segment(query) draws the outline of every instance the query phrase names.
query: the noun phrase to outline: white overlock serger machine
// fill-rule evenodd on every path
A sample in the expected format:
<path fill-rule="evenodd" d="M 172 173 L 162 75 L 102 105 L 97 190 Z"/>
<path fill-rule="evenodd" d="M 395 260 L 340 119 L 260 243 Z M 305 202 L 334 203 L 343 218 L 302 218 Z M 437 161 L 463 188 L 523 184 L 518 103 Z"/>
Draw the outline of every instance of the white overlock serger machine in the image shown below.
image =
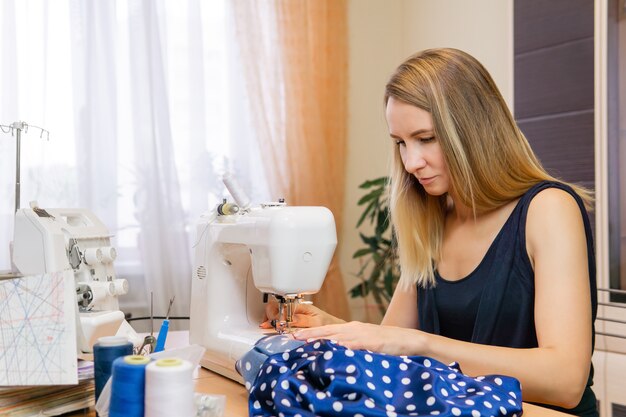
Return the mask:
<path fill-rule="evenodd" d="M 91 352 L 93 345 L 99 337 L 115 335 L 124 319 L 124 314 L 119 309 L 118 296 L 128 293 L 128 282 L 124 279 L 117 279 L 113 263 L 116 257 L 116 249 L 111 246 L 110 235 L 107 228 L 91 210 L 77 208 L 57 209 L 43 209 L 38 207 L 36 202 L 32 202 L 30 207 L 16 210 L 13 246 L 13 262 L 21 274 L 32 275 L 73 269 L 75 280 L 75 286 L 78 314 L 80 326 L 77 322 L 77 347 L 84 352 Z"/>
<path fill-rule="evenodd" d="M 259 339 L 268 334 L 289 331 L 296 303 L 302 302 L 304 295 L 316 293 L 320 290 L 332 258 L 337 242 L 334 218 L 330 210 L 324 207 L 289 207 L 282 201 L 251 207 L 250 202 L 232 177 L 226 174 L 224 182 L 236 203 L 223 202 L 212 211 L 201 216 L 197 229 L 192 285 L 190 323 L 190 342 L 207 348 L 200 365 L 242 383 L 242 378 L 235 370 L 235 362 L 255 345 Z M 260 329 L 259 324 L 263 321 L 265 304 L 269 295 L 275 297 L 279 307 L 279 318 L 275 322 L 275 330 Z"/>

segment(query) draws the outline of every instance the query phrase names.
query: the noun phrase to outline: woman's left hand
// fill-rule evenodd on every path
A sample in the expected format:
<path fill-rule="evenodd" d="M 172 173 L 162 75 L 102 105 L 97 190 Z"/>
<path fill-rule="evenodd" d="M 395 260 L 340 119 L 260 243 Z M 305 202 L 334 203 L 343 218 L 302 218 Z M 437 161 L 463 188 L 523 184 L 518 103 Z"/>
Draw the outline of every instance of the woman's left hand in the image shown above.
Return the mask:
<path fill-rule="evenodd" d="M 311 339 L 326 339 L 335 341 L 340 345 L 352 350 L 359 349 L 369 350 L 373 352 L 384 353 L 394 355 L 413 355 L 420 354 L 422 341 L 421 332 L 411 329 L 397 327 L 377 325 L 353 321 L 345 324 L 336 324 L 299 330 L 292 335 L 297 339 L 307 341 Z"/>

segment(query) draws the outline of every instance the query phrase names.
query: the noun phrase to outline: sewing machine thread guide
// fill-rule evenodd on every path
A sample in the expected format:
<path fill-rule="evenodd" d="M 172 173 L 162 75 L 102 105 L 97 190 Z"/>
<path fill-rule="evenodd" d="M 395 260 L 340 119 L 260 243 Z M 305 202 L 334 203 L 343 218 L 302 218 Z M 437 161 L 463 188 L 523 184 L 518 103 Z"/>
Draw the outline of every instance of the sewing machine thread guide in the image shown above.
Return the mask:
<path fill-rule="evenodd" d="M 150 335 L 146 336 L 140 349 L 140 352 L 143 352 L 145 347 L 148 347 L 148 352 L 146 353 L 151 353 L 155 352 L 156 340 L 153 335 L 154 326 L 153 325 L 153 321 L 154 317 L 153 312 L 153 292 L 151 292 L 151 299 L 150 316 L 151 324 Z"/>

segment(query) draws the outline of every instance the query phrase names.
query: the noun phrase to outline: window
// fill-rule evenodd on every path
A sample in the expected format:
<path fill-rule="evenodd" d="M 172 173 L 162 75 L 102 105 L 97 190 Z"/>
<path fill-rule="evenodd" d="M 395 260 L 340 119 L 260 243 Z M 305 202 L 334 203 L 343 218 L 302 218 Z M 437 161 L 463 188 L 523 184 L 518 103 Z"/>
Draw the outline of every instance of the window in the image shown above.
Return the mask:
<path fill-rule="evenodd" d="M 30 200 L 38 200 L 41 207 L 84 207 L 93 211 L 115 236 L 112 242 L 119 252 L 115 265 L 118 277 L 130 279 L 131 294 L 120 301 L 125 311 L 145 315 L 150 295 L 145 293 L 144 265 L 138 242 L 142 227 L 138 219 L 146 178 L 159 186 L 158 181 L 138 172 L 144 149 L 137 145 L 139 137 L 174 169 L 168 176 L 177 187 L 167 191 L 180 200 L 187 234 L 188 254 L 195 239 L 195 223 L 203 212 L 215 206 L 226 193 L 219 176 L 227 170 L 235 173 L 253 201 L 268 200 L 267 187 L 248 120 L 243 83 L 229 25 L 228 4 L 225 0 L 200 1 L 196 0 L 147 2 L 120 0 L 113 2 L 86 2 L 82 0 L 32 1 L 7 0 L 0 3 L 0 92 L 0 124 L 7 125 L 19 120 L 48 129 L 50 141 L 41 140 L 34 128 L 22 136 L 21 171 L 21 207 L 27 207 Z M 0 133 L 0 270 L 11 268 L 9 246 L 13 233 L 15 165 L 15 141 L 10 133 Z M 142 111 L 159 124 L 160 132 L 135 116 Z M 136 85 L 138 71 L 140 76 L 150 77 L 149 93 Z M 191 259 L 177 259 L 181 266 L 191 269 Z M 134 25 L 139 21 L 151 29 L 142 31 Z"/>

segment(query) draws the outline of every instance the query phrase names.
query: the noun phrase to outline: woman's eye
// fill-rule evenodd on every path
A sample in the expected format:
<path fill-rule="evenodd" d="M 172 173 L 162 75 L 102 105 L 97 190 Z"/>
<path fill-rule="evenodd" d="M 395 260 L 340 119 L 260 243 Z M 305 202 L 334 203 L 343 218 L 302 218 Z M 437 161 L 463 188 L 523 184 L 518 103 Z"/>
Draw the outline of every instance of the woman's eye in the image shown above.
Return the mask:
<path fill-rule="evenodd" d="M 423 143 L 427 143 L 431 142 L 435 140 L 435 137 L 431 137 L 427 138 L 422 138 L 419 140 Z"/>
<path fill-rule="evenodd" d="M 401 146 L 405 145 L 405 142 L 401 140 L 396 140 L 396 145 Z"/>

